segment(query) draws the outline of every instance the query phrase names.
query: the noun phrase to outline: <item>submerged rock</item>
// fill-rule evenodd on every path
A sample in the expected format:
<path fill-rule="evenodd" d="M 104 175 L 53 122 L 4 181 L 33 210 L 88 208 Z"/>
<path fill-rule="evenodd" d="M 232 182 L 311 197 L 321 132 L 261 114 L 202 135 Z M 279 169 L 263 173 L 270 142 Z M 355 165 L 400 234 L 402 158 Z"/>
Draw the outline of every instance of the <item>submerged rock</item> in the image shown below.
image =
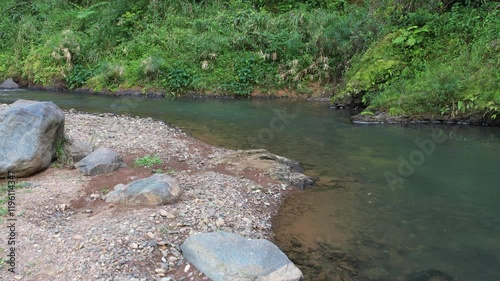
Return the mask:
<path fill-rule="evenodd" d="M 126 185 L 120 184 L 115 186 L 114 190 L 105 196 L 106 202 L 113 202 L 131 205 L 164 205 L 178 201 L 181 195 L 181 190 L 180 186 L 176 180 L 168 175 L 164 174 L 158 174 L 147 178 L 138 180 Z"/>
<path fill-rule="evenodd" d="M 11 105 L 0 110 L 0 177 L 4 177 L 8 171 L 14 172 L 18 178 L 32 175 L 49 167 L 50 164 L 55 155 L 57 145 L 62 143 L 64 128 L 64 112 L 51 102 L 39 102 L 24 100 L 19 100 Z"/>
<path fill-rule="evenodd" d="M 214 232 L 210 233 L 195 234 L 187 238 L 181 246 L 182 252 L 185 258 L 208 277 L 215 281 L 232 280 L 245 281 L 256 280 L 265 281 L 277 280 L 290 281 L 303 280 L 302 272 L 295 266 L 279 248 L 268 240 L 260 239 L 248 239 L 236 234 L 224 232 Z"/>
<path fill-rule="evenodd" d="M 106 148 L 98 148 L 90 154 L 74 165 L 85 175 L 92 176 L 108 173 L 118 170 L 121 167 L 125 167 L 126 165 L 123 161 L 120 155 L 119 155 L 114 151 L 110 149 Z"/>
<path fill-rule="evenodd" d="M 314 183 L 313 179 L 301 173 L 304 171 L 298 162 L 272 153 L 264 149 L 257 149 L 253 150 L 242 150 L 230 152 L 218 162 L 228 164 L 231 168 L 237 172 L 241 172 L 245 170 L 258 170 L 268 175 L 274 179 L 285 182 L 295 187 L 302 189 L 313 185 Z"/>
<path fill-rule="evenodd" d="M 426 271 L 416 273 L 409 275 L 406 279 L 406 281 L 455 281 L 455 279 L 447 274 L 437 270 L 431 269 Z"/>

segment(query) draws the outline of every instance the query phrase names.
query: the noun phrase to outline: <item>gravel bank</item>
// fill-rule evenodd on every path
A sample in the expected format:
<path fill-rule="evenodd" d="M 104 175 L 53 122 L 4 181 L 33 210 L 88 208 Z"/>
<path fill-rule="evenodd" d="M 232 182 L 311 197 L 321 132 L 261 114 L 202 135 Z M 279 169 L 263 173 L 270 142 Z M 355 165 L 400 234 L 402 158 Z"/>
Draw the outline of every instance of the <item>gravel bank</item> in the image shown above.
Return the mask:
<path fill-rule="evenodd" d="M 99 147 L 109 147 L 123 155 L 128 167 L 111 174 L 93 177 L 82 176 L 77 170 L 52 167 L 36 176 L 17 180 L 29 183 L 27 187 L 17 190 L 16 198 L 18 219 L 16 223 L 16 274 L 7 273 L 8 264 L 0 271 L 0 280 L 204 280 L 209 280 L 183 259 L 179 247 L 186 237 L 193 233 L 220 230 L 237 233 L 248 237 L 272 239 L 271 220 L 282 200 L 282 194 L 295 189 L 285 183 L 272 178 L 266 172 L 268 164 L 259 169 L 255 165 L 248 169 L 226 169 L 223 159 L 233 152 L 222 148 L 210 146 L 192 138 L 180 130 L 162 122 L 147 118 L 138 118 L 105 114 L 96 115 L 69 111 L 66 115 L 66 135 L 89 142 Z M 129 207 L 107 204 L 100 197 L 119 183 L 128 183 L 136 179 L 151 175 L 153 169 L 134 166 L 133 161 L 136 157 L 157 154 L 164 163 L 153 168 L 167 171 L 179 181 L 184 192 L 179 202 L 171 205 L 154 207 Z M 6 227 L 2 227 L 0 242 L 5 254 L 7 232 Z"/>

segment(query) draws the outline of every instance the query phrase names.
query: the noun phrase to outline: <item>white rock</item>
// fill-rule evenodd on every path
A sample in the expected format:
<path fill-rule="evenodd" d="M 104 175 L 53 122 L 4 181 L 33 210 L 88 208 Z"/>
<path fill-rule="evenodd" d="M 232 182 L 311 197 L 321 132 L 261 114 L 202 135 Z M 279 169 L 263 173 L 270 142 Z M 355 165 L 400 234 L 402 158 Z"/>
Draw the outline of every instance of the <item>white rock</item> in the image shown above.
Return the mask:
<path fill-rule="evenodd" d="M 216 221 L 216 226 L 219 227 L 224 226 L 225 224 L 225 223 L 224 219 L 220 218 L 219 217 Z"/>

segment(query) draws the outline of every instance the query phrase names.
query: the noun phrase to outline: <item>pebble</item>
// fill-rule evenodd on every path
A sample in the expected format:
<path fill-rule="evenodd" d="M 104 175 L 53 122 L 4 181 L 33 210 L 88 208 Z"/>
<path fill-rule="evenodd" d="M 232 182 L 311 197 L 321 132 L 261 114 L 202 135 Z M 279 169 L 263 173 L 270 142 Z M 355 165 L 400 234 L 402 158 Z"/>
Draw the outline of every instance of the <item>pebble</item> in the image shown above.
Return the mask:
<path fill-rule="evenodd" d="M 175 215 L 172 214 L 165 210 L 161 210 L 160 212 L 160 216 L 165 217 L 169 219 L 171 219 L 175 218 Z"/>
<path fill-rule="evenodd" d="M 165 273 L 166 271 L 162 268 L 158 268 L 154 270 L 156 271 L 154 272 L 159 273 Z"/>
<path fill-rule="evenodd" d="M 219 229 L 220 227 L 225 225 L 225 223 L 224 219 L 220 218 L 218 218 L 216 222 L 216 225 Z"/>

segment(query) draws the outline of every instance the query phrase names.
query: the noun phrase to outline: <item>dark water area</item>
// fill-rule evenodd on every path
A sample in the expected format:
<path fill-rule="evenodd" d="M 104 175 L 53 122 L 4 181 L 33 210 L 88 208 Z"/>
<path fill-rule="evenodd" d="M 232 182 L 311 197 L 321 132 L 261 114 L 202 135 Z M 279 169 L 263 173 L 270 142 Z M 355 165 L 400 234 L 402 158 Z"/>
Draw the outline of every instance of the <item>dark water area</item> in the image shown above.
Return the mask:
<path fill-rule="evenodd" d="M 413 273 L 434 269 L 445 273 L 455 280 L 466 281 L 500 281 L 500 132 L 499 128 L 431 125 L 406 126 L 398 125 L 352 125 L 349 120 L 349 112 L 329 109 L 326 103 L 282 100 L 175 99 L 118 98 L 71 93 L 10 91 L 0 93 L 0 103 L 10 103 L 21 98 L 26 99 L 52 101 L 62 108 L 96 113 L 106 112 L 156 118 L 184 129 L 193 136 L 211 144 L 234 149 L 265 148 L 274 153 L 300 161 L 308 174 L 317 178 L 317 187 L 303 192 L 297 192 L 286 200 L 273 223 L 277 243 L 303 270 L 308 280 L 447 280 L 408 276 Z"/>

